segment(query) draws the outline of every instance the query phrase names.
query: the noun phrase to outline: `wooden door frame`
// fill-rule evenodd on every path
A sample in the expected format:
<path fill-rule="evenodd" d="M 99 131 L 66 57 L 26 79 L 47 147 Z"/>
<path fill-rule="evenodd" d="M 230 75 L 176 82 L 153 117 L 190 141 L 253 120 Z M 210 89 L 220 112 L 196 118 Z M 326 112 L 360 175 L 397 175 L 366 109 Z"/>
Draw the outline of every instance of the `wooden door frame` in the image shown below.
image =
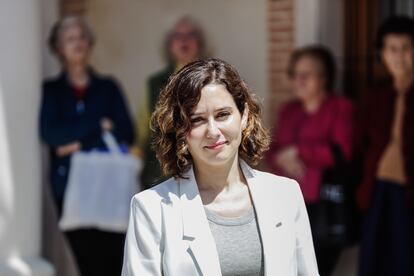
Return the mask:
<path fill-rule="evenodd" d="M 382 70 L 378 68 L 382 66 L 379 64 L 375 47 L 375 38 L 379 17 L 379 5 L 378 1 L 370 0 L 345 0 L 344 3 L 345 20 L 344 25 L 344 43 L 345 59 L 344 63 L 345 67 L 344 72 L 344 87 L 347 95 L 352 98 L 358 100 L 366 90 L 375 80 Z"/>

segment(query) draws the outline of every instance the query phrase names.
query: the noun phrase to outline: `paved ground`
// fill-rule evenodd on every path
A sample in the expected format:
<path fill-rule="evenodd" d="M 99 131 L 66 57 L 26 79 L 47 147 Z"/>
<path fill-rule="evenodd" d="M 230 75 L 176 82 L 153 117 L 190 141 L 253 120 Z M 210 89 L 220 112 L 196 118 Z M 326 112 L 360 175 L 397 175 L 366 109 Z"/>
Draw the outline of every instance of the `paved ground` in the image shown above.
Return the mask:
<path fill-rule="evenodd" d="M 355 276 L 357 275 L 356 271 L 358 255 L 358 246 L 355 246 L 345 250 L 342 254 L 339 260 L 335 271 L 332 276 Z"/>

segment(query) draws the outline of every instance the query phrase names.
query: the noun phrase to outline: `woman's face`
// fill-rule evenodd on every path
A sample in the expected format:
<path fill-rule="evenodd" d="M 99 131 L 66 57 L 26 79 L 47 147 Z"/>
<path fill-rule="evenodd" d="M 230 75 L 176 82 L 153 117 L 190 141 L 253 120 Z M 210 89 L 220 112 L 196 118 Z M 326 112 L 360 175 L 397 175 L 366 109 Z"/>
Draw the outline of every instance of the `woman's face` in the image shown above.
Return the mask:
<path fill-rule="evenodd" d="M 414 54 L 413 43 L 411 39 L 408 35 L 398 34 L 390 34 L 385 36 L 384 41 L 384 45 L 381 53 L 382 59 L 390 73 L 393 77 L 405 76 L 409 75 L 411 77 L 413 70 L 413 62 Z"/>
<path fill-rule="evenodd" d="M 90 47 L 90 42 L 82 27 L 77 24 L 73 24 L 65 28 L 62 33 L 60 37 L 59 46 L 59 52 L 63 59 L 66 64 L 86 64 L 89 55 Z"/>
<path fill-rule="evenodd" d="M 199 54 L 199 48 L 196 30 L 188 23 L 183 22 L 183 23 L 177 25 L 173 31 L 171 35 L 170 46 L 170 52 L 175 62 L 180 65 L 184 65 L 198 58 Z"/>
<path fill-rule="evenodd" d="M 188 148 L 194 162 L 198 166 L 218 166 L 230 163 L 238 156 L 238 150 L 241 142 L 242 134 L 242 130 L 246 123 L 248 110 L 246 108 L 243 116 L 239 111 L 232 96 L 223 85 L 213 84 L 209 84 L 202 89 L 200 100 L 191 115 L 192 128 L 187 137 Z"/>
<path fill-rule="evenodd" d="M 298 59 L 295 64 L 292 77 L 293 87 L 295 94 L 299 100 L 304 101 L 310 100 L 324 92 L 326 83 L 325 79 L 322 75 L 320 65 L 313 57 L 305 56 Z"/>

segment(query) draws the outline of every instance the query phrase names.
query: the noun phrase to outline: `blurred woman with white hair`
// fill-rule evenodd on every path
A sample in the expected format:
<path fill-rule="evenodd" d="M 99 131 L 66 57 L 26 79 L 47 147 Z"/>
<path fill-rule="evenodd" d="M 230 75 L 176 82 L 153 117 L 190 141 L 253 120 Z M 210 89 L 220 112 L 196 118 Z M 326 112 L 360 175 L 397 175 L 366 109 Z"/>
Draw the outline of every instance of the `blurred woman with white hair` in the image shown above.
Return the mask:
<path fill-rule="evenodd" d="M 61 73 L 57 76 L 44 82 L 40 119 L 40 131 L 43 142 L 49 146 L 50 156 L 50 178 L 53 196 L 60 216 L 68 179 L 71 155 L 79 150 L 88 151 L 94 149 L 106 149 L 101 137 L 103 131 L 111 131 L 120 144 L 129 145 L 133 140 L 133 129 L 131 120 L 119 84 L 112 78 L 100 75 L 89 65 L 88 60 L 94 41 L 94 37 L 90 28 L 82 17 L 70 16 L 62 19 L 55 24 L 50 33 L 49 42 L 52 51 L 58 58 L 62 67 Z M 123 253 L 124 234 L 110 232 L 87 228 L 83 228 L 65 232 L 82 275 L 119 275 L 121 270 Z"/>
<path fill-rule="evenodd" d="M 183 16 L 177 20 L 170 30 L 165 35 L 163 53 L 167 64 L 164 69 L 151 75 L 148 79 L 146 86 L 146 92 L 144 101 L 140 105 L 139 111 L 137 118 L 137 128 L 138 138 L 136 143 L 138 147 L 142 149 L 144 153 L 144 167 L 141 177 L 141 181 L 144 188 L 149 188 L 164 180 L 162 172 L 157 160 L 155 154 L 150 145 L 151 137 L 149 126 L 150 116 L 153 112 L 161 90 L 167 83 L 169 77 L 190 62 L 202 58 L 207 57 L 205 38 L 203 30 L 195 19 L 189 16 Z"/>

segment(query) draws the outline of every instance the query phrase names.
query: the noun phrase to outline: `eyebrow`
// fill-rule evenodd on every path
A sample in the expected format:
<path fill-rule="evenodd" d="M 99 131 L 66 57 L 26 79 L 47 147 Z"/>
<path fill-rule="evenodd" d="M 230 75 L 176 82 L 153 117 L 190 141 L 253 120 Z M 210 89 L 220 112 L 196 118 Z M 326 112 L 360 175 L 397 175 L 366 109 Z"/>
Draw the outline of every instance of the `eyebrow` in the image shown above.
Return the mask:
<path fill-rule="evenodd" d="M 227 107 L 222 107 L 215 110 L 214 112 L 217 112 L 230 110 L 233 108 L 229 106 L 225 106 Z M 196 113 L 191 113 L 190 116 L 197 116 L 202 115 L 205 113 L 203 112 L 198 112 Z"/>

